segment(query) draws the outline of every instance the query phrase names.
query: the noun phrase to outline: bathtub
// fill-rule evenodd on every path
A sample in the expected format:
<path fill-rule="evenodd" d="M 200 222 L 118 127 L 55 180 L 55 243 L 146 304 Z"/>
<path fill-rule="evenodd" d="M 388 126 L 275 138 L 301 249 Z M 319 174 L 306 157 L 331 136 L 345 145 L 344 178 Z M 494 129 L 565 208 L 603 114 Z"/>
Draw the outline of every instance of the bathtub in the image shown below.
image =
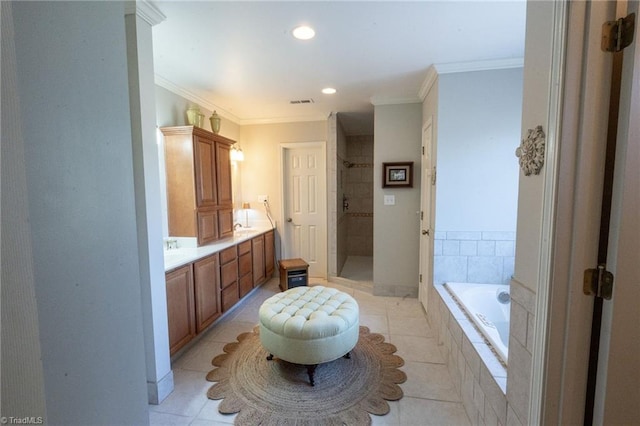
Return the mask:
<path fill-rule="evenodd" d="M 457 283 L 446 283 L 445 286 L 452 295 L 460 304 L 470 318 L 493 347 L 498 356 L 506 363 L 508 359 L 508 351 L 510 304 L 509 285 L 483 284 Z"/>

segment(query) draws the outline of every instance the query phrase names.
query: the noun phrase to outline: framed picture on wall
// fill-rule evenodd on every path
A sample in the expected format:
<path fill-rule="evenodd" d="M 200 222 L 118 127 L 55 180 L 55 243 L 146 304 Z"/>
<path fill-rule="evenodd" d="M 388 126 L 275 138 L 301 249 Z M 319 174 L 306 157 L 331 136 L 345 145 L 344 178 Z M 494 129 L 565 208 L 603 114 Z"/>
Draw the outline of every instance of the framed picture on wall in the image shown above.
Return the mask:
<path fill-rule="evenodd" d="M 386 163 L 383 163 L 383 187 L 412 187 L 413 167 L 413 162 L 390 162 Z"/>

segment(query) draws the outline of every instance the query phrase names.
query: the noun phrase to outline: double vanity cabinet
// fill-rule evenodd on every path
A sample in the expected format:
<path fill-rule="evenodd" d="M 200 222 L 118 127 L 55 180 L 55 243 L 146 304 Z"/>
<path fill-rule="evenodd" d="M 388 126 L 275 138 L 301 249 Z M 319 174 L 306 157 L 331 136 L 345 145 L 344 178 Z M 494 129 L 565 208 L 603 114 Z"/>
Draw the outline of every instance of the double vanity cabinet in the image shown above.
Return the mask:
<path fill-rule="evenodd" d="M 168 236 L 196 238 L 198 248 L 176 250 L 191 253 L 185 257 L 178 254 L 165 254 L 165 265 L 170 354 L 174 354 L 198 334 L 207 329 L 213 322 L 237 303 L 254 288 L 262 284 L 274 273 L 274 231 L 266 228 L 260 232 L 234 234 L 232 181 L 230 151 L 234 141 L 195 126 L 175 126 L 160 128 L 164 138 L 168 221 Z M 178 262 L 167 259 L 176 256 L 180 258 Z"/>
<path fill-rule="evenodd" d="M 221 247 L 219 251 L 208 254 L 166 271 L 166 283 L 170 354 L 174 354 L 198 334 L 204 331 L 224 313 L 228 311 L 254 288 L 264 283 L 274 273 L 274 230 L 270 230 L 244 239 L 235 237 L 216 245 Z"/>

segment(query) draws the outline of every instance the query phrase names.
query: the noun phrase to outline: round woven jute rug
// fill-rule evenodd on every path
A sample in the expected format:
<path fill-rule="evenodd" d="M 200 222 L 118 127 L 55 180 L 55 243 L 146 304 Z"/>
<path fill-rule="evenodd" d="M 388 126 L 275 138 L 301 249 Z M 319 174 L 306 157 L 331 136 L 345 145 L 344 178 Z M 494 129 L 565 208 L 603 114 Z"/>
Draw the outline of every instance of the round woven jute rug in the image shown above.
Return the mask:
<path fill-rule="evenodd" d="M 223 354 L 217 356 L 211 361 L 216 368 L 207 374 L 207 381 L 217 382 L 207 392 L 208 398 L 215 400 L 223 399 L 219 406 L 220 414 L 237 414 L 235 425 L 371 425 L 369 413 L 379 415 L 387 414 L 390 408 L 387 401 L 399 400 L 404 395 L 398 384 L 406 382 L 406 374 L 398 368 L 404 365 L 403 359 L 394 354 L 397 350 L 395 346 L 385 342 L 382 335 L 370 332 L 367 327 L 361 326 L 358 343 L 348 358 L 340 358 L 334 361 L 318 365 L 315 374 L 315 386 L 310 385 L 306 367 L 286 362 L 277 358 L 267 361 L 268 352 L 261 346 L 258 326 L 253 331 L 239 335 L 236 342 L 225 345 Z"/>

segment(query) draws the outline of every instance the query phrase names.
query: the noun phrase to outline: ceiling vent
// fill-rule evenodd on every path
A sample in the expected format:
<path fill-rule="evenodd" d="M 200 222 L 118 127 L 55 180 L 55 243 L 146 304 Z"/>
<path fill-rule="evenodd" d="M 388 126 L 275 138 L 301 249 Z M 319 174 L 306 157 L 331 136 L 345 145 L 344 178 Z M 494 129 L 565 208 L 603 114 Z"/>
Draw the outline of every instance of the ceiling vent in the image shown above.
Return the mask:
<path fill-rule="evenodd" d="M 310 104 L 314 103 L 313 99 L 309 98 L 309 99 L 292 100 L 291 99 L 290 104 Z"/>

